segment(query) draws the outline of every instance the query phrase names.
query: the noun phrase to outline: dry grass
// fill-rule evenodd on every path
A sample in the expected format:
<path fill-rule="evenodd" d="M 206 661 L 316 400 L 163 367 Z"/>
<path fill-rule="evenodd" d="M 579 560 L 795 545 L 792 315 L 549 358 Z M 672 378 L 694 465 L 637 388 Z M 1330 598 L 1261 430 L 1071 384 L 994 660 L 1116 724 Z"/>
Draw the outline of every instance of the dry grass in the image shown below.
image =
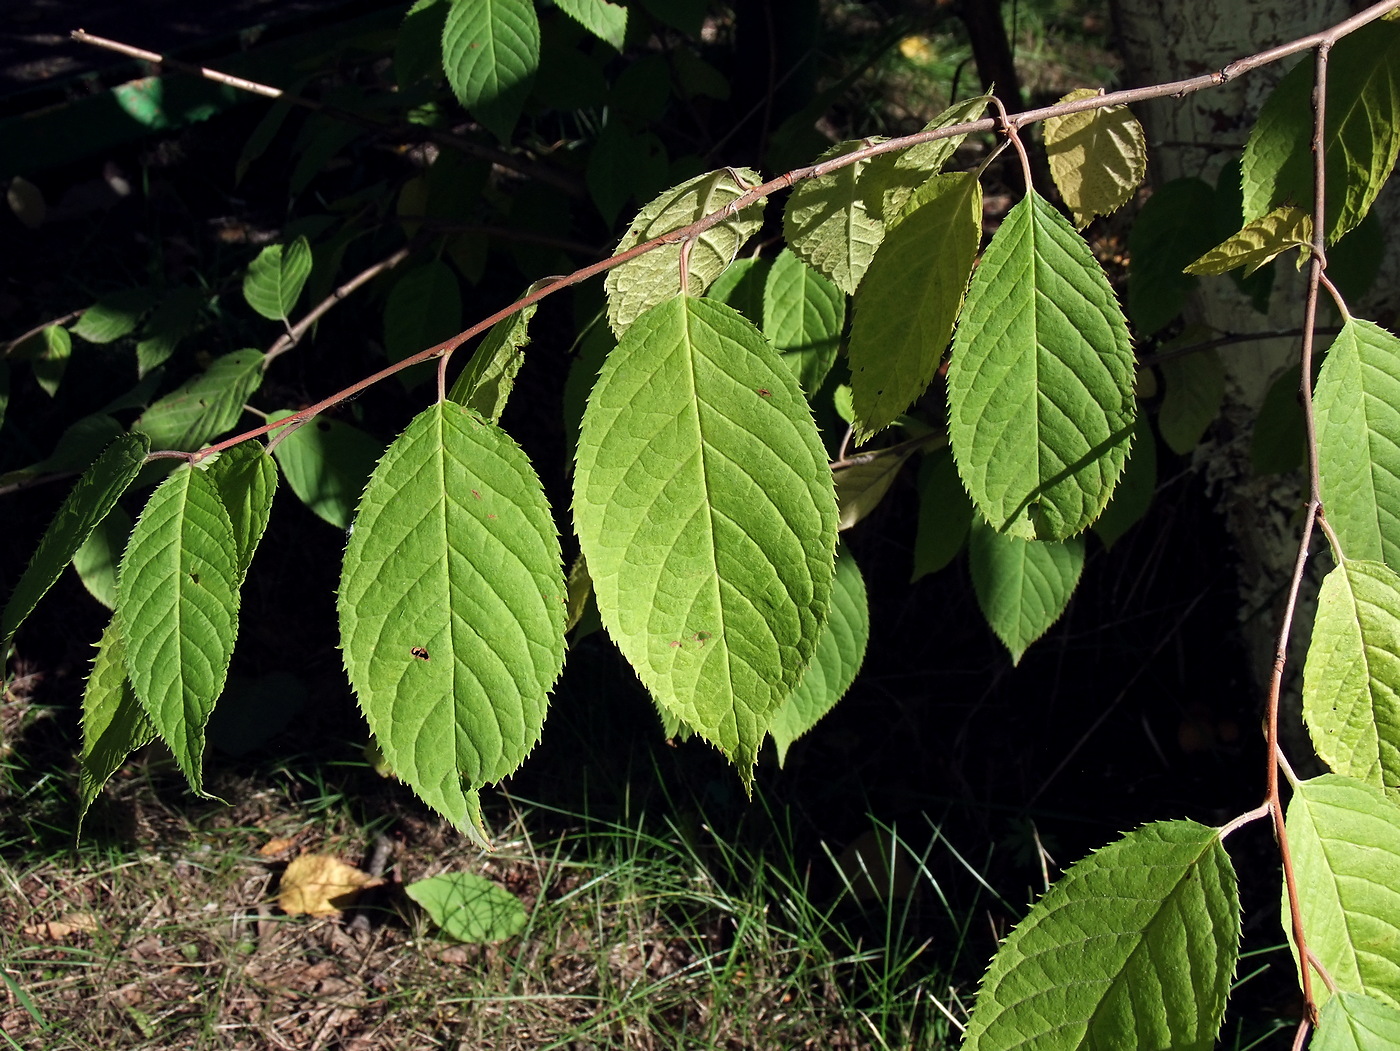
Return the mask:
<path fill-rule="evenodd" d="M 12 839 L 0 851 L 0 1047 L 70 1051 L 101 1049 L 481 1049 L 845 1048 L 944 1047 L 947 1027 L 903 964 L 891 975 L 887 956 L 851 944 L 797 882 L 733 852 L 671 829 L 660 836 L 626 824 L 563 828 L 547 844 L 531 840 L 532 814 L 508 812 L 495 853 L 486 856 L 419 811 L 397 809 L 367 826 L 350 818 L 348 803 L 323 787 L 309 793 L 225 783 L 212 790 L 243 801 L 233 807 L 178 807 L 162 800 L 159 760 L 148 759 L 119 775 L 99 816 L 122 831 L 115 845 L 102 846 L 100 830 L 78 853 L 52 853 Z M 497 881 L 521 898 L 530 921 L 522 933 L 496 945 L 463 945 L 441 940 L 400 889 L 405 882 L 449 870 L 477 872 Z M 275 905 L 278 876 L 290 856 L 314 850 L 360 864 L 375 840 L 390 843 L 387 886 L 371 893 L 354 913 L 326 920 L 284 916 Z"/>

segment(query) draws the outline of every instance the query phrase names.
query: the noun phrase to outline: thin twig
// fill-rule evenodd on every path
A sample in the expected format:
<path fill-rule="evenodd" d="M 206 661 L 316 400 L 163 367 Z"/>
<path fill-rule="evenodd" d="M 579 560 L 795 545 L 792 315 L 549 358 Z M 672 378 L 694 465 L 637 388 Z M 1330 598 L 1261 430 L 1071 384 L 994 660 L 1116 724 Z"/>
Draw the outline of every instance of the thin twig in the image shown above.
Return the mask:
<path fill-rule="evenodd" d="M 564 173 L 535 161 L 443 131 L 417 126 L 389 124 L 277 88 L 193 64 L 77 29 L 70 33 L 72 39 L 137 59 L 207 79 L 240 90 L 281 101 L 346 122 L 376 133 L 389 132 L 423 138 L 515 171 L 575 196 L 583 196 L 584 189 L 580 182 Z"/>
<path fill-rule="evenodd" d="M 49 320 L 38 325 L 25 332 L 6 343 L 0 357 L 6 357 L 28 340 L 54 326 L 63 326 L 76 319 L 86 312 L 86 308 L 72 311 L 60 317 Z"/>
<path fill-rule="evenodd" d="M 1306 1044 L 1307 1037 L 1311 1029 L 1311 1023 L 1309 1019 L 1305 1018 L 1299 1022 L 1292 1047 L 1292 1051 L 1303 1051 Z"/>
<path fill-rule="evenodd" d="M 1304 334 L 1303 328 L 1295 328 L 1242 333 L 1234 333 L 1193 344 L 1143 356 L 1137 361 L 1140 367 L 1155 366 L 1190 355 L 1229 345 L 1273 339 L 1298 338 Z M 1338 326 L 1320 326 L 1313 330 L 1316 335 L 1337 335 L 1342 329 Z"/>
<path fill-rule="evenodd" d="M 1023 175 L 1024 186 L 1028 192 L 1032 192 L 1034 187 L 1030 160 L 1024 145 L 1021 141 L 1018 132 L 1001 100 L 996 95 L 989 95 L 989 101 L 998 114 L 1000 122 L 998 129 L 1017 152 Z"/>
<path fill-rule="evenodd" d="M 1267 801 L 1261 805 L 1234 818 L 1219 830 L 1219 837 L 1222 841 L 1231 833 L 1241 827 L 1252 822 L 1269 816 L 1272 812 L 1271 804 Z"/>

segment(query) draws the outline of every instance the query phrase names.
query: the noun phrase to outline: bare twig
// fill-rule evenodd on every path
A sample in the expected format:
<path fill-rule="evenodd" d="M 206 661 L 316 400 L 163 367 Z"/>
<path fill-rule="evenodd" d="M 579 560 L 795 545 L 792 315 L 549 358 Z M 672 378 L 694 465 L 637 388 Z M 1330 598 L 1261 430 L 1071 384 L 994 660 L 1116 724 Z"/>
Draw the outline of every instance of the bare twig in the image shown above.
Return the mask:
<path fill-rule="evenodd" d="M 1137 361 L 1140 366 L 1153 366 L 1212 349 L 1235 344 L 1267 340 L 1302 337 L 1303 328 L 1294 328 L 1241 333 L 1232 333 L 1208 340 L 1144 356 Z M 1336 335 L 1342 330 L 1337 326 L 1320 326 L 1313 329 L 1314 335 Z"/>
<path fill-rule="evenodd" d="M 66 325 L 80 317 L 85 313 L 85 308 L 72 311 L 62 316 L 48 320 L 30 329 L 6 343 L 0 357 L 6 357 L 28 340 L 41 333 L 49 327 Z"/>
<path fill-rule="evenodd" d="M 176 59 L 76 29 L 70 34 L 72 39 L 137 59 L 183 72 L 268 98 L 280 100 L 378 133 L 389 132 L 423 138 L 515 171 L 575 196 L 583 196 L 584 189 L 579 181 L 562 172 L 533 160 L 443 131 L 416 126 L 388 124 L 270 86 Z"/>
<path fill-rule="evenodd" d="M 1271 815 L 1273 809 L 1267 800 L 1261 805 L 1234 818 L 1220 829 L 1219 836 L 1222 841 L 1232 832 L 1245 825 Z"/>

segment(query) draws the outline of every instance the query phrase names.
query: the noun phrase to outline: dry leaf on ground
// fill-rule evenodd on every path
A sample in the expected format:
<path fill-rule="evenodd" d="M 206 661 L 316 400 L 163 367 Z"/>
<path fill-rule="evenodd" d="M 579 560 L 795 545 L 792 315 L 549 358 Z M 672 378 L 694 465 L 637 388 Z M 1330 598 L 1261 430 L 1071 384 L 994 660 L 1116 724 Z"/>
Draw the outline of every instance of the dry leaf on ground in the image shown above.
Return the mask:
<path fill-rule="evenodd" d="M 359 892 L 369 887 L 381 885 L 384 881 L 330 856 L 305 853 L 290 862 L 282 877 L 279 888 L 279 906 L 288 915 L 328 916 L 337 914 L 352 905 Z"/>

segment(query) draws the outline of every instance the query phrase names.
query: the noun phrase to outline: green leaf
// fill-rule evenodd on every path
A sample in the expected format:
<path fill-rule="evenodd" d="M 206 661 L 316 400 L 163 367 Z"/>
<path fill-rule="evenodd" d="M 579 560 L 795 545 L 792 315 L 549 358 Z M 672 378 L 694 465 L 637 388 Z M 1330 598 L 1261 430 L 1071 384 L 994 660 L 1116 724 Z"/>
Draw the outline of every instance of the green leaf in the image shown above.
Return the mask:
<path fill-rule="evenodd" d="M 132 519 L 119 505 L 115 505 L 73 555 L 73 565 L 84 586 L 93 597 L 109 609 L 115 608 L 117 569 L 132 527 Z"/>
<path fill-rule="evenodd" d="M 143 337 L 136 346 L 139 377 L 143 377 L 170 358 L 181 340 L 195 330 L 198 324 L 200 313 L 209 297 L 206 291 L 196 288 L 181 288 L 175 290 L 164 298 L 148 320 L 143 330 Z"/>
<path fill-rule="evenodd" d="M 1143 180 L 1146 167 L 1146 143 L 1142 127 L 1126 106 L 1109 106 L 1046 119 L 1044 126 L 1044 143 L 1051 173 L 1066 205 L 1074 213 L 1076 226 L 1082 230 L 1097 215 L 1109 215 L 1127 202 Z M 1086 88 L 1072 91 L 1059 100 L 1064 103 L 1101 95 L 1103 90 Z"/>
<path fill-rule="evenodd" d="M 1323 1005 L 1316 1031 L 1309 1044 L 1310 1051 L 1373 1051 L 1378 1048 L 1400 1046 L 1400 1011 L 1393 1006 L 1360 994 L 1341 991 Z"/>
<path fill-rule="evenodd" d="M 126 668 L 141 703 L 195 793 L 203 795 L 202 768 L 205 724 L 223 687 L 238 628 L 238 553 L 230 519 L 215 483 L 207 471 L 182 464 L 155 490 L 137 521 L 119 569 L 117 616 L 126 650 Z"/>
<path fill-rule="evenodd" d="M 564 652 L 565 587 L 555 527 L 538 479 L 524 454 L 504 432 L 460 406 L 446 401 L 422 411 L 386 452 L 365 490 L 345 556 L 338 602 L 344 662 L 361 707 L 390 766 L 427 803 L 485 846 L 476 790 L 516 770 L 541 735 L 549 690 L 560 674 Z"/>
<path fill-rule="evenodd" d="M 710 286 L 705 294 L 709 298 L 726 304 L 745 316 L 753 324 L 762 330 L 764 323 L 764 303 L 769 275 L 773 265 L 773 260 L 760 257 L 736 259 Z"/>
<path fill-rule="evenodd" d="M 1027 539 L 1063 539 L 1083 531 L 1106 505 L 1126 459 L 1135 412 L 1135 366 L 1126 325 L 1110 286 L 1086 244 L 1054 209 L 1033 191 L 1012 208 L 987 249 L 973 279 L 955 340 L 948 376 L 951 442 L 959 471 L 977 507 L 996 529 Z"/>
<path fill-rule="evenodd" d="M 1134 444 L 1120 481 L 1109 503 L 1092 527 L 1106 548 L 1110 548 L 1134 525 L 1145 517 L 1155 494 L 1157 482 L 1157 465 L 1156 444 L 1149 421 L 1144 417 L 1139 417 L 1135 430 Z"/>
<path fill-rule="evenodd" d="M 126 434 L 113 441 L 84 474 L 66 498 L 48 527 L 0 615 L 0 661 L 7 651 L 16 631 L 61 574 L 78 550 L 108 514 L 139 472 L 150 446 L 143 435 Z"/>
<path fill-rule="evenodd" d="M 1301 368 L 1296 364 L 1285 369 L 1269 387 L 1255 421 L 1250 450 L 1251 468 L 1259 475 L 1295 471 L 1303 465 L 1305 453 L 1305 425 L 1299 399 Z"/>
<path fill-rule="evenodd" d="M 1206 1051 L 1215 1045 L 1238 954 L 1240 916 L 1235 874 L 1217 831 L 1187 820 L 1148 824 L 1073 865 L 1021 921 L 1002 944 L 984 978 L 962 1047 L 965 1051 L 1119 1049 L 1170 1048 L 1174 1051 Z"/>
<path fill-rule="evenodd" d="M 374 468 L 384 451 L 382 443 L 359 429 L 339 421 L 321 416 L 294 431 L 274 447 L 272 454 L 295 495 L 316 515 L 338 529 L 348 529 L 354 516 L 354 509 Z M 268 422 L 275 422 L 294 415 L 290 410 L 268 414 Z"/>
<path fill-rule="evenodd" d="M 97 646 L 83 698 L 82 717 L 83 746 L 79 761 L 80 785 L 79 832 L 85 815 L 107 781 L 131 753 L 154 740 L 157 732 L 137 700 L 125 668 L 123 639 L 115 615 L 109 622 Z"/>
<path fill-rule="evenodd" d="M 1211 214 L 1215 206 L 1215 190 L 1198 178 L 1183 178 L 1171 181 L 1155 189 L 1141 209 L 1129 234 L 1128 313 L 1139 337 L 1148 337 L 1172 321 L 1184 308 L 1188 296 L 1199 280 L 1183 272 L 1185 267 L 1216 243 L 1210 224 L 1198 221 L 1200 216 Z"/>
<path fill-rule="evenodd" d="M 46 473 L 61 474 L 81 471 L 90 466 L 105 447 L 126 431 L 113 417 L 104 413 L 96 413 L 78 419 L 66 428 L 60 437 L 52 454 L 45 459 L 29 466 L 0 475 L 0 484 L 11 484 L 36 478 Z"/>
<path fill-rule="evenodd" d="M 313 260 L 311 249 L 305 237 L 300 237 L 287 246 L 275 244 L 265 246 L 249 266 L 243 281 L 243 294 L 249 305 L 258 313 L 271 320 L 287 320 L 301 293 L 312 268 Z"/>
<path fill-rule="evenodd" d="M 1184 268 L 1185 273 L 1193 275 L 1219 275 L 1241 267 L 1246 278 L 1288 249 L 1298 247 L 1307 248 L 1312 239 L 1312 221 L 1309 215 L 1296 207 L 1284 206 L 1249 222 L 1238 232 Z"/>
<path fill-rule="evenodd" d="M 1165 389 L 1158 417 L 1158 427 L 1164 441 L 1177 455 L 1188 456 L 1199 443 L 1206 430 L 1218 415 L 1224 398 L 1225 382 L 1224 369 L 1216 350 L 1209 349 L 1164 360 L 1159 367 L 1163 378 Z M 1182 338 L 1200 341 L 1198 332 L 1187 332 Z M 1162 349 L 1168 352 L 1177 341 L 1173 341 Z"/>
<path fill-rule="evenodd" d="M 792 370 L 809 398 L 817 392 L 835 360 L 845 322 L 845 296 L 833 283 L 809 267 L 789 249 L 784 249 L 769 270 L 763 293 L 762 330 Z"/>
<path fill-rule="evenodd" d="M 20 360 L 30 360 L 36 381 L 50 398 L 56 396 L 71 356 L 72 343 L 68 330 L 60 326 L 50 325 L 13 350 L 12 356 Z"/>
<path fill-rule="evenodd" d="M 905 210 L 908 199 L 949 161 L 967 136 L 958 135 L 923 143 L 877 156 L 859 172 L 859 189 L 870 215 L 888 223 Z M 990 95 L 982 95 L 955 103 L 940 113 L 921 130 L 931 131 L 980 119 L 990 100 Z"/>
<path fill-rule="evenodd" d="M 244 402 L 260 387 L 263 377 L 264 353 L 254 349 L 243 349 L 216 358 L 205 372 L 191 379 L 147 409 L 133 425 L 133 430 L 148 434 L 153 449 L 193 451 L 234 427 L 243 413 Z"/>
<path fill-rule="evenodd" d="M 1400 1007 L 1400 890 L 1394 875 L 1400 868 L 1400 809 L 1380 789 L 1343 776 L 1328 774 L 1297 784 L 1288 807 L 1286 824 L 1308 948 L 1330 974 L 1339 990 L 1370 995 L 1392 1007 Z M 1284 930 L 1292 931 L 1285 892 L 1282 908 Z M 1314 983 L 1314 994 L 1321 1003 L 1329 994 L 1321 982 Z"/>
<path fill-rule="evenodd" d="M 1395 163 L 1400 144 L 1400 23 L 1378 20 L 1339 40 L 1330 53 L 1327 88 L 1325 154 L 1327 244 L 1334 243 L 1366 215 Z M 1262 108 L 1246 147 L 1242 165 L 1245 219 L 1255 219 L 1285 203 L 1311 210 L 1313 198 L 1313 113 L 1311 103 L 1315 64 L 1307 56 L 1285 75 Z"/>
<path fill-rule="evenodd" d="M 911 583 L 948 565 L 963 547 L 972 521 L 974 510 L 958 476 L 950 450 L 944 448 L 925 455 L 920 465 L 916 484 L 919 495 L 918 522 L 914 545 L 914 566 Z"/>
<path fill-rule="evenodd" d="M 884 235 L 884 223 L 872 210 L 861 185 L 861 171 L 872 163 L 862 159 L 827 175 L 805 181 L 793 189 L 784 213 L 783 230 L 789 248 L 813 268 L 830 279 L 846 294 L 854 294 Z M 817 158 L 816 164 L 855 152 L 878 140 L 844 142 L 830 148 Z"/>
<path fill-rule="evenodd" d="M 556 0 L 557 6 L 594 36 L 610 45 L 618 52 L 623 52 L 626 33 L 628 13 L 626 7 L 603 0 Z"/>
<path fill-rule="evenodd" d="M 618 244 L 618 252 L 694 222 L 729 205 L 762 179 L 748 168 L 726 168 L 702 174 L 662 193 L 643 208 Z M 663 246 L 610 270 L 605 281 L 609 323 L 619 338 L 643 312 L 682 291 L 680 276 L 681 243 Z M 762 225 L 763 199 L 759 199 L 690 242 L 686 292 L 697 297 L 732 263 L 739 249 Z"/>
<path fill-rule="evenodd" d="M 1319 593 L 1317 614 L 1304 671 L 1303 711 L 1314 746 L 1333 771 L 1390 791 L 1400 791 L 1400 576 L 1381 563 L 1347 560 L 1327 574 Z"/>
<path fill-rule="evenodd" d="M 497 883 L 472 873 L 448 872 L 407 884 L 403 890 L 423 908 L 442 931 L 456 941 L 470 943 L 496 942 L 512 936 L 523 929 L 527 920 L 526 912 L 519 899 Z"/>
<path fill-rule="evenodd" d="M 496 323 L 486 335 L 451 388 L 449 399 L 473 410 L 495 423 L 499 423 L 524 360 L 523 348 L 530 342 L 528 327 L 537 310 L 537 304 L 533 304 Z M 537 286 L 532 285 L 527 294 Z"/>
<path fill-rule="evenodd" d="M 902 216 L 886 235 L 856 295 L 849 353 L 858 441 L 864 441 L 894 421 L 927 389 L 947 348 L 966 291 L 980 239 L 982 196 L 980 184 L 972 172 L 933 177 L 911 197 Z"/>
<path fill-rule="evenodd" d="M 72 327 L 72 333 L 90 343 L 103 344 L 112 342 L 127 335 L 133 331 L 146 311 L 152 306 L 153 296 L 149 289 L 142 288 L 130 288 L 109 294 L 87 309 Z"/>
<path fill-rule="evenodd" d="M 540 29 L 531 0 L 452 0 L 446 19 L 442 40 L 443 65 L 450 85 L 461 104 L 504 143 L 509 140 L 540 61 Z"/>
<path fill-rule="evenodd" d="M 1332 344 L 1319 375 L 1314 395 L 1321 491 L 1328 521 L 1334 528 L 1347 558 L 1381 561 L 1400 568 L 1400 339 L 1371 322 L 1349 317 Z"/>
<path fill-rule="evenodd" d="M 781 768 L 791 744 L 808 731 L 841 700 L 853 682 L 863 662 L 869 637 L 869 616 L 865 584 L 856 561 L 844 547 L 837 548 L 829 617 L 818 641 L 811 663 L 797 686 L 775 713 L 770 729 Z"/>
<path fill-rule="evenodd" d="M 250 441 L 221 452 L 207 470 L 208 477 L 213 481 L 228 514 L 233 535 L 237 569 L 236 586 L 240 586 L 268 523 L 277 483 L 277 468 L 262 443 Z"/>
<path fill-rule="evenodd" d="M 459 282 L 451 267 L 441 260 L 434 260 L 406 271 L 394 285 L 386 301 L 384 319 L 386 354 L 391 362 L 396 362 L 448 339 L 463 329 Z M 424 365 L 422 380 L 430 377 L 434 365 Z"/>
<path fill-rule="evenodd" d="M 440 79 L 443 73 L 441 43 L 446 17 L 451 5 L 447 0 L 416 0 L 406 12 L 396 37 L 393 63 L 396 82 L 402 91 L 426 76 Z"/>
<path fill-rule="evenodd" d="M 851 456 L 845 464 L 832 471 L 839 511 L 838 530 L 843 531 L 852 527 L 869 515 L 881 502 L 907 459 L 925 446 L 925 441 L 911 440 L 889 447 Z"/>
<path fill-rule="evenodd" d="M 776 709 L 795 687 L 817 644 L 830 600 L 837 512 L 826 455 L 797 381 L 757 330 L 732 309 L 705 299 L 678 296 L 655 307 L 632 325 L 607 361 L 590 398 L 580 434 L 574 491 L 575 522 L 605 627 L 659 704 L 718 746 L 750 785 L 756 756 Z"/>
<path fill-rule="evenodd" d="M 1009 650 L 1015 665 L 1031 644 L 1042 636 L 1062 614 L 1079 580 L 1083 568 L 1085 553 L 1082 539 L 1076 538 L 1065 542 L 1031 541 L 997 531 L 975 516 L 969 538 L 969 562 L 976 599 L 990 627 Z"/>

